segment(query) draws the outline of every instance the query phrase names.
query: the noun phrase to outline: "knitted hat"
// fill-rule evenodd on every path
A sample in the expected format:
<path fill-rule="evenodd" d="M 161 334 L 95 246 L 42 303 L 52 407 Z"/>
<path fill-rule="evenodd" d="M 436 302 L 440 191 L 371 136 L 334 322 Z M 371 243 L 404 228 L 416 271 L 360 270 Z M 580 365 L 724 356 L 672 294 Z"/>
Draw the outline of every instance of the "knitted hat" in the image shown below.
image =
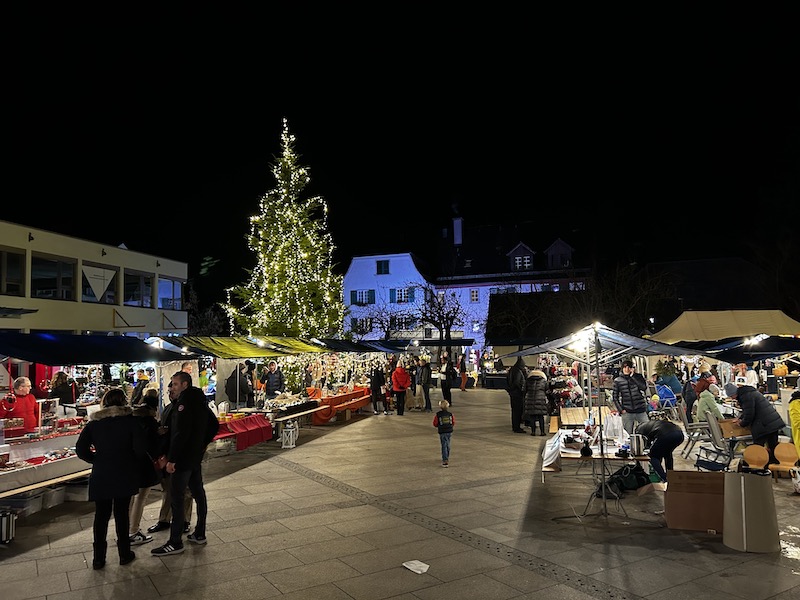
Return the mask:
<path fill-rule="evenodd" d="M 720 388 L 715 384 L 710 384 L 708 388 L 709 391 L 717 398 L 720 394 Z"/>
<path fill-rule="evenodd" d="M 725 384 L 724 389 L 727 397 L 736 397 L 738 393 L 738 387 L 734 383 L 730 383 Z"/>

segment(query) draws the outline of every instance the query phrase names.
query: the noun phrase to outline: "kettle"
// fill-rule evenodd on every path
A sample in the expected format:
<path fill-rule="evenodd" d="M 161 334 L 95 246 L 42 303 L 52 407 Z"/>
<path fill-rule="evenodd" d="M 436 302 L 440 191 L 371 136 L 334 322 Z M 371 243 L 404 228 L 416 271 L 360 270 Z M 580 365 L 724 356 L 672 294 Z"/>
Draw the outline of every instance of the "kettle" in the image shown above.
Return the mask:
<path fill-rule="evenodd" d="M 644 453 L 646 445 L 645 438 L 642 434 L 634 434 L 630 436 L 630 442 L 631 454 L 634 456 L 642 456 Z"/>

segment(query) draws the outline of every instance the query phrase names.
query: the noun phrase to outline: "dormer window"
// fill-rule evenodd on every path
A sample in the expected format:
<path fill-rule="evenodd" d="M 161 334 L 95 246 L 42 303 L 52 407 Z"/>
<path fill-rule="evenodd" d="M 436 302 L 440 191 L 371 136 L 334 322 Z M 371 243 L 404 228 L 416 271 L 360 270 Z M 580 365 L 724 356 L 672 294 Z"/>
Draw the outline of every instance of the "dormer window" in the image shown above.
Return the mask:
<path fill-rule="evenodd" d="M 514 256 L 514 270 L 530 270 L 532 267 L 532 255 Z"/>

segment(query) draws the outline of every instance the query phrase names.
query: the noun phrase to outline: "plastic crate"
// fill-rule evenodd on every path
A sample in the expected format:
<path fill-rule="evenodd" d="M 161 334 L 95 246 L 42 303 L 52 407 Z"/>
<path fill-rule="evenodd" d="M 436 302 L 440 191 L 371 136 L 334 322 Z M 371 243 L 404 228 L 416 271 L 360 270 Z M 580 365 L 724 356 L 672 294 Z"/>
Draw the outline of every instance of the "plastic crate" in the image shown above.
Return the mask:
<path fill-rule="evenodd" d="M 63 486 L 56 486 L 54 487 L 48 487 L 43 490 L 42 505 L 42 509 L 47 509 L 65 503 L 65 496 L 66 488 Z"/>
<path fill-rule="evenodd" d="M 85 478 L 76 479 L 65 485 L 65 496 L 64 500 L 67 502 L 72 501 L 88 501 L 88 477 L 83 477 Z"/>
<path fill-rule="evenodd" d="M 26 517 L 42 510 L 42 506 L 43 492 L 33 496 L 24 496 L 18 495 L 0 499 L 0 511 L 5 510 L 12 512 L 19 517 Z"/>

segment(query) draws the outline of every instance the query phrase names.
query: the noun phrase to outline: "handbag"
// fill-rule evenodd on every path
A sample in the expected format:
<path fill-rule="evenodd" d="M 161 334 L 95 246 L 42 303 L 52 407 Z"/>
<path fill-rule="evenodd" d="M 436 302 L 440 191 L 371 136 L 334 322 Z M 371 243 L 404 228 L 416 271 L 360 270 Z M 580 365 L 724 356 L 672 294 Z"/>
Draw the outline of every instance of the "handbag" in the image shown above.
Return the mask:
<path fill-rule="evenodd" d="M 161 472 L 165 467 L 168 461 L 166 455 L 162 455 L 155 459 L 151 459 L 155 470 Z"/>

